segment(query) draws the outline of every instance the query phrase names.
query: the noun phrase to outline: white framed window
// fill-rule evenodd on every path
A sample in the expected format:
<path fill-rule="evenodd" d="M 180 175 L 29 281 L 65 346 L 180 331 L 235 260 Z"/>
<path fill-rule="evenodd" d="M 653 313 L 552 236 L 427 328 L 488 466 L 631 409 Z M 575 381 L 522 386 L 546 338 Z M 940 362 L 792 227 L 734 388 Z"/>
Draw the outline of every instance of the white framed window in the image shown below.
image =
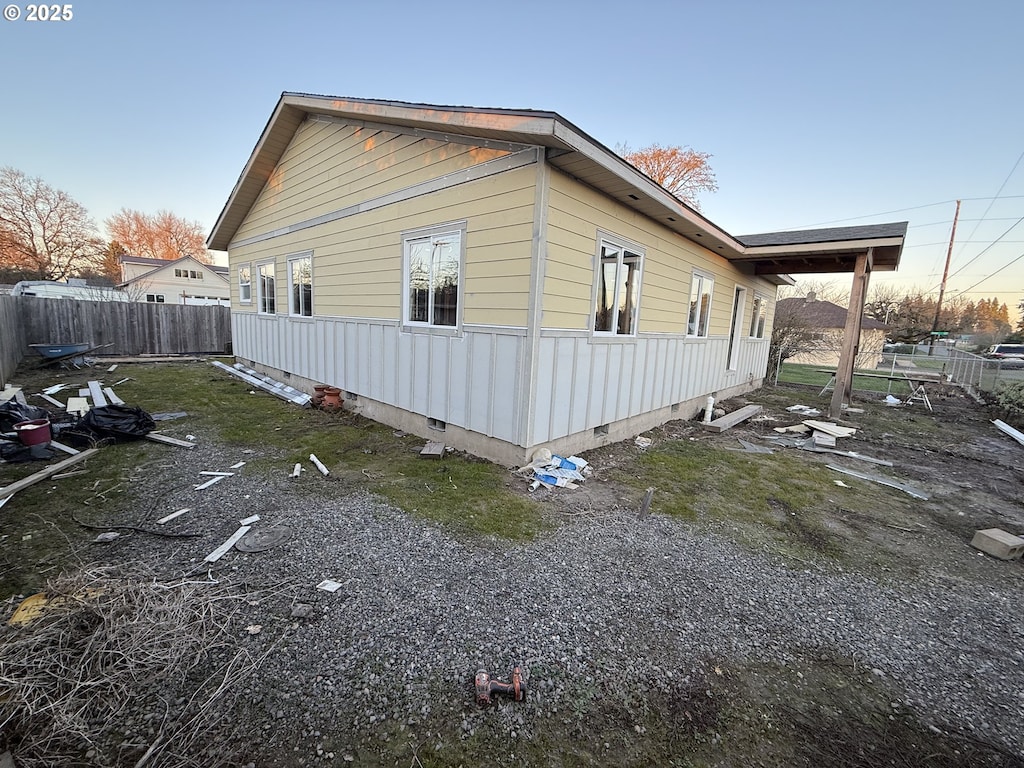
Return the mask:
<path fill-rule="evenodd" d="M 754 338 L 764 338 L 765 332 L 767 309 L 767 299 L 763 296 L 755 293 L 753 300 L 753 309 L 750 328 L 749 337 Z"/>
<path fill-rule="evenodd" d="M 312 251 L 288 257 L 289 314 L 295 316 L 312 316 Z"/>
<path fill-rule="evenodd" d="M 594 334 L 600 334 L 633 336 L 637 333 L 638 310 L 644 254 L 642 250 L 609 237 L 603 236 L 599 240 L 599 246 L 594 318 Z"/>
<path fill-rule="evenodd" d="M 238 266 L 238 285 L 239 299 L 240 303 L 248 304 L 252 302 L 251 279 L 251 263 L 246 263 Z"/>
<path fill-rule="evenodd" d="M 707 337 L 709 333 L 710 317 L 714 280 L 710 275 L 694 272 L 692 276 L 689 311 L 687 325 L 687 335 L 695 337 Z"/>
<path fill-rule="evenodd" d="M 174 271 L 175 277 L 178 277 L 188 279 L 203 279 L 203 272 L 199 270 L 189 270 L 176 268 Z"/>
<path fill-rule="evenodd" d="M 259 314 L 276 314 L 276 290 L 275 263 L 271 261 L 262 263 L 257 265 L 257 308 Z"/>
<path fill-rule="evenodd" d="M 146 301 L 149 303 L 165 303 L 165 298 L 163 294 L 146 294 Z"/>
<path fill-rule="evenodd" d="M 406 233 L 403 237 L 403 282 L 404 286 L 403 311 L 404 322 L 410 326 L 458 328 L 460 317 L 461 279 L 465 223 Z"/>

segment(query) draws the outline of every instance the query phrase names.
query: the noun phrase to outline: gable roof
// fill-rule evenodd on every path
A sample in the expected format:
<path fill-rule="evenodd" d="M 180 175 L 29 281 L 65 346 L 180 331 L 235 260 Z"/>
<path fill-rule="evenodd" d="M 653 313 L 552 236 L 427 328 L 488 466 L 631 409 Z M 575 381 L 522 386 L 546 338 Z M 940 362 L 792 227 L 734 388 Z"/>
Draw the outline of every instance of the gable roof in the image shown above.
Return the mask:
<path fill-rule="evenodd" d="M 776 316 L 785 316 L 798 317 L 805 321 L 809 326 L 819 328 L 845 328 L 848 312 L 847 308 L 828 301 L 809 299 L 796 297 L 779 300 L 776 306 Z M 861 330 L 880 330 L 888 328 L 886 324 L 864 315 L 861 324 Z"/>
<path fill-rule="evenodd" d="M 151 277 L 157 272 L 185 261 L 189 261 L 194 263 L 205 271 L 208 271 L 220 277 L 228 283 L 229 267 L 205 263 L 200 261 L 193 256 L 187 255 L 174 259 L 162 259 L 124 255 L 118 258 L 123 263 L 127 263 L 154 267 L 150 270 L 119 284 L 123 286 Z"/>
<path fill-rule="evenodd" d="M 832 230 L 810 230 L 814 239 L 802 238 L 799 233 L 780 233 L 791 237 L 757 242 L 758 235 L 747 236 L 753 243 L 731 235 L 555 112 L 420 104 L 284 92 L 274 110 L 216 222 L 207 242 L 209 249 L 226 250 L 304 120 L 310 116 L 328 116 L 352 125 L 382 128 L 449 140 L 453 137 L 470 138 L 483 145 L 515 150 L 542 146 L 547 163 L 727 260 L 746 263 L 755 273 L 769 278 L 791 272 L 852 272 L 857 254 L 876 247 L 873 269 L 892 270 L 898 265 L 907 223 L 891 224 L 893 235 L 850 238 L 824 235 Z M 863 228 L 838 228 L 837 232 Z M 786 277 L 772 282 L 792 282 Z"/>

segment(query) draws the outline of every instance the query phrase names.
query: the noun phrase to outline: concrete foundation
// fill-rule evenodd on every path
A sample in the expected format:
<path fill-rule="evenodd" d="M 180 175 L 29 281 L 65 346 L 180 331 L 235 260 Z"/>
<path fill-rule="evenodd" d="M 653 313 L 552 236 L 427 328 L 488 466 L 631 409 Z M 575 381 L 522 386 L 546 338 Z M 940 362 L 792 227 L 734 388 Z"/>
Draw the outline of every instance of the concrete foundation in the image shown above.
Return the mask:
<path fill-rule="evenodd" d="M 449 424 L 440 429 L 423 415 L 349 392 L 343 392 L 344 408 L 381 423 L 431 441 L 443 442 L 448 446 L 506 466 L 521 466 L 528 463 L 536 450 L 545 448 L 558 455 L 567 456 L 628 439 L 673 420 L 690 420 L 700 413 L 706 403 L 706 395 L 588 430 L 568 435 L 542 444 L 522 446 Z M 311 380 L 242 358 L 236 359 L 270 377 L 311 394 L 315 385 L 331 383 Z M 756 390 L 763 380 L 757 379 L 716 392 L 716 399 L 722 400 Z"/>
<path fill-rule="evenodd" d="M 977 530 L 971 542 L 972 546 L 994 557 L 1004 560 L 1011 560 L 1020 559 L 1024 553 L 1024 539 L 997 528 Z"/>

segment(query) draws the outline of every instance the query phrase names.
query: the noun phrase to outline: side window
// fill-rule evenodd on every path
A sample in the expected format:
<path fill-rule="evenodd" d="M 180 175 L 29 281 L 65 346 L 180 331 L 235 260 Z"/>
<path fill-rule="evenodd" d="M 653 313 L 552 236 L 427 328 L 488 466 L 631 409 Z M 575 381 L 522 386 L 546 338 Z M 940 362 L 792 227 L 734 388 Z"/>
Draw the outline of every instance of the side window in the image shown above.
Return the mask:
<path fill-rule="evenodd" d="M 238 281 L 239 299 L 240 303 L 251 303 L 252 299 L 251 286 L 251 265 L 248 263 L 238 266 Z"/>
<path fill-rule="evenodd" d="M 640 250 L 603 237 L 599 242 L 599 261 L 596 279 L 596 304 L 594 314 L 594 334 L 635 335 L 637 330 L 638 311 L 643 255 Z"/>
<path fill-rule="evenodd" d="M 304 254 L 288 257 L 289 306 L 289 314 L 300 316 L 312 316 L 312 275 L 311 266 L 312 262 L 311 253 L 308 252 Z"/>
<path fill-rule="evenodd" d="M 276 310 L 275 262 L 268 262 L 257 265 L 257 291 L 258 313 L 263 314 L 275 314 Z"/>
<path fill-rule="evenodd" d="M 694 272 L 691 285 L 690 302 L 687 326 L 687 335 L 697 337 L 707 337 L 709 332 L 710 314 L 714 280 L 710 276 Z"/>
<path fill-rule="evenodd" d="M 755 293 L 753 301 L 753 310 L 749 335 L 752 338 L 764 338 L 765 330 L 767 306 L 767 301 L 765 297 Z"/>
<path fill-rule="evenodd" d="M 463 257 L 464 226 L 459 229 L 441 229 L 422 233 L 410 233 L 403 236 L 404 266 L 404 320 L 407 324 L 432 327 L 458 327 L 460 317 L 459 311 L 461 268 Z"/>

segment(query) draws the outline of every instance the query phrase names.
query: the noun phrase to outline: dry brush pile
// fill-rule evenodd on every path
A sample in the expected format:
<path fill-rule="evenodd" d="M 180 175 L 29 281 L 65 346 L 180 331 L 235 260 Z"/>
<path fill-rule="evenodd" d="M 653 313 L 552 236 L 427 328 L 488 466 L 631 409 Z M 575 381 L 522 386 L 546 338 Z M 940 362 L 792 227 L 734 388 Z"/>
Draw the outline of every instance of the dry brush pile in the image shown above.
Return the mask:
<path fill-rule="evenodd" d="M 238 685 L 249 678 L 272 647 L 255 656 L 241 644 L 235 617 L 253 596 L 236 593 L 212 580 L 163 583 L 137 565 L 131 567 L 87 567 L 51 581 L 37 613 L 24 621 L 3 626 L 0 635 L 0 747 L 11 750 L 20 766 L 27 768 L 60 765 L 121 766 L 176 768 L 236 762 L 226 735 Z"/>

